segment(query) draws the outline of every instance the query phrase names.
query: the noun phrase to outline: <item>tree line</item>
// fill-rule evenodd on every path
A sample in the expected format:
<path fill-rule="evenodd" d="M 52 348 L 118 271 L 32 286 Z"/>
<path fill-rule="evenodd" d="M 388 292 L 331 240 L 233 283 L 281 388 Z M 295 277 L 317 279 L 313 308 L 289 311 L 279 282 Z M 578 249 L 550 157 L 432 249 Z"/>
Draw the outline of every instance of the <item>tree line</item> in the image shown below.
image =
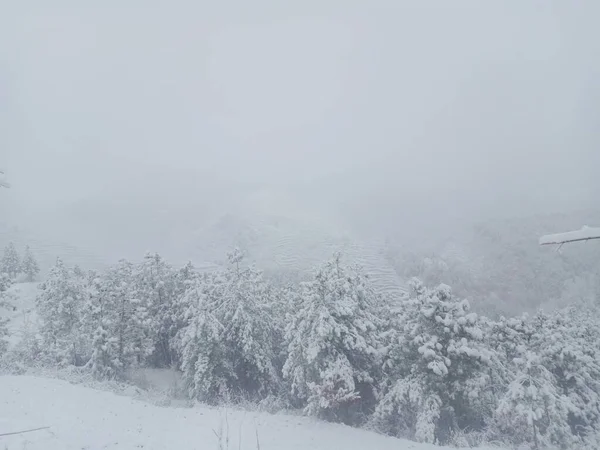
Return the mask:
<path fill-rule="evenodd" d="M 21 274 L 25 277 L 24 281 L 31 282 L 35 281 L 38 278 L 40 271 L 39 265 L 34 255 L 29 246 L 25 247 L 22 258 L 19 254 L 13 242 L 10 242 L 5 248 L 1 259 L 0 260 L 0 274 L 5 274 L 14 282 Z"/>
<path fill-rule="evenodd" d="M 158 254 L 149 254 L 138 264 L 123 260 L 101 272 L 68 267 L 59 259 L 41 285 L 36 307 L 42 320 L 39 335 L 24 342 L 18 349 L 21 358 L 59 366 L 72 365 L 85 368 L 100 379 L 122 379 L 130 369 L 149 367 L 172 367 L 181 371 L 188 397 L 211 404 L 272 401 L 326 420 L 367 427 L 391 435 L 425 442 L 466 446 L 495 441 L 510 445 L 529 444 L 537 449 L 552 446 L 567 448 L 587 444 L 593 448 L 600 431 L 600 333 L 591 306 L 494 320 L 472 312 L 468 301 L 456 297 L 447 285 L 428 287 L 415 278 L 406 297 L 381 296 L 360 267 L 346 264 L 339 254 L 315 269 L 310 281 L 276 287 L 237 250 L 229 253 L 227 267 L 212 273 L 200 273 L 191 263 L 175 269 Z"/>

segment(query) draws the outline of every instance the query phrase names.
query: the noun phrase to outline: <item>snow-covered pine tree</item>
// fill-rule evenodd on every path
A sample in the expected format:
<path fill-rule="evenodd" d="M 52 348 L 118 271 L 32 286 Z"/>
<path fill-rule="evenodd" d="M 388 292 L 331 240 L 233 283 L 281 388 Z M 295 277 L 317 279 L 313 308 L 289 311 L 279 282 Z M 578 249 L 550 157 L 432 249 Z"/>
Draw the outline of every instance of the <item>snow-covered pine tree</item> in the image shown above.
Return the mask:
<path fill-rule="evenodd" d="M 218 318 L 226 326 L 223 332 L 223 338 L 229 350 L 236 381 L 233 390 L 254 399 L 262 398 L 276 390 L 279 384 L 279 375 L 274 366 L 275 353 L 273 346 L 274 327 L 278 324 L 273 323 L 273 288 L 264 278 L 263 273 L 252 266 L 244 267 L 244 255 L 236 249 L 228 255 L 229 267 L 225 274 L 226 281 L 224 295 L 215 310 Z"/>
<path fill-rule="evenodd" d="M 191 305 L 187 302 L 191 299 L 187 295 L 188 290 L 193 288 L 201 277 L 191 262 L 189 262 L 181 268 L 176 273 L 174 277 L 174 291 L 173 296 L 174 300 L 170 311 L 172 319 L 173 329 L 172 335 L 169 345 L 172 356 L 172 365 L 175 367 L 181 367 L 182 361 L 182 356 L 181 351 L 182 347 L 181 340 L 182 335 L 181 330 L 185 329 L 190 323 L 190 319 L 193 315 L 189 313 Z"/>
<path fill-rule="evenodd" d="M 141 365 L 152 352 L 153 346 L 149 333 L 150 322 L 145 308 L 134 296 L 134 283 L 133 278 L 134 266 L 126 260 L 121 260 L 115 265 L 108 268 L 105 272 L 98 276 L 90 275 L 93 279 L 90 286 L 85 318 L 86 328 L 89 334 L 94 336 L 93 352 L 89 365 L 97 378 L 122 378 L 130 367 Z"/>
<path fill-rule="evenodd" d="M 186 325 L 178 333 L 177 340 L 181 363 L 180 367 L 189 397 L 214 402 L 229 398 L 228 376 L 232 370 L 225 356 L 226 350 L 220 340 L 224 327 L 214 314 L 214 299 L 222 297 L 222 289 L 225 281 L 214 274 L 205 274 L 186 290 L 182 303 L 186 308 L 184 315 Z M 212 301 L 208 301 L 209 296 Z"/>
<path fill-rule="evenodd" d="M 0 273 L 6 273 L 13 281 L 21 271 L 21 261 L 15 246 L 13 242 L 11 242 L 4 248 L 4 253 L 2 259 L 0 263 Z"/>
<path fill-rule="evenodd" d="M 12 283 L 8 274 L 4 273 L 0 273 L 0 310 L 10 308 L 11 306 L 9 302 L 7 293 Z M 0 357 L 7 349 L 7 343 L 6 338 L 8 335 L 8 331 L 7 326 L 8 320 L 6 319 L 0 318 Z"/>
<path fill-rule="evenodd" d="M 296 312 L 296 308 L 299 304 L 300 294 L 299 296 L 298 286 L 290 283 L 282 287 L 274 288 L 273 293 L 272 312 L 273 334 L 272 339 L 275 356 L 274 363 L 278 373 L 282 374 L 284 365 L 288 356 L 288 351 L 285 337 L 286 327 L 292 320 Z M 282 380 L 282 400 L 289 404 L 291 391 L 290 387 L 285 385 L 287 382 Z"/>
<path fill-rule="evenodd" d="M 85 353 L 87 336 L 82 330 L 81 317 L 85 287 L 80 278 L 75 277 L 72 271 L 58 258 L 55 266 L 51 269 L 45 282 L 40 285 L 41 290 L 36 299 L 38 313 L 42 321 L 40 332 L 45 348 L 50 356 L 61 364 L 72 364 L 77 366 L 83 364 L 87 361 Z"/>
<path fill-rule="evenodd" d="M 138 303 L 138 319 L 146 323 L 148 327 L 148 336 L 152 339 L 153 351 L 148 357 L 148 362 L 155 367 L 170 367 L 174 359 L 171 344 L 177 332 L 174 315 L 175 305 L 175 277 L 176 273 L 168 263 L 157 253 L 152 254 L 148 253 L 144 258 L 143 262 L 135 268 L 133 276 L 134 290 L 134 297 Z"/>
<path fill-rule="evenodd" d="M 243 267 L 243 258 L 238 250 L 229 254 L 229 268 L 223 272 L 200 277 L 187 291 L 184 303 L 188 305 L 186 316 L 189 323 L 180 333 L 183 374 L 191 396 L 212 403 L 223 400 L 236 401 L 244 399 L 258 400 L 273 392 L 278 386 L 278 376 L 273 363 L 275 357 L 272 344 L 271 301 L 272 296 L 270 287 L 263 278 L 262 273 L 250 267 Z"/>
<path fill-rule="evenodd" d="M 287 327 L 285 336 L 288 349 L 288 356 L 283 368 L 283 375 L 290 382 L 292 397 L 305 408 L 306 413 L 331 420 L 353 423 L 362 421 L 374 402 L 374 375 L 377 365 L 379 320 L 373 313 L 379 300 L 366 275 L 357 267 L 347 267 L 342 264 L 340 253 L 317 270 L 313 280 L 302 284 L 299 298 L 296 304 L 296 311 Z"/>
<path fill-rule="evenodd" d="M 123 366 L 118 357 L 118 350 L 116 346 L 116 339 L 110 337 L 114 327 L 115 307 L 115 298 L 111 295 L 112 285 L 105 280 L 99 277 L 94 273 L 90 273 L 90 282 L 86 291 L 85 304 L 83 315 L 84 327 L 92 338 L 91 355 L 87 365 L 95 377 L 99 379 L 111 379 L 116 377 L 121 373 Z"/>
<path fill-rule="evenodd" d="M 150 318 L 146 303 L 137 298 L 134 275 L 135 268 L 128 260 L 122 260 L 99 275 L 91 274 L 84 317 L 85 327 L 89 335 L 94 337 L 93 352 L 88 366 L 98 378 L 122 378 L 131 367 L 144 366 L 154 349 L 152 336 L 153 322 Z"/>
<path fill-rule="evenodd" d="M 542 363 L 541 358 L 528 350 L 522 357 L 514 359 L 518 369 L 514 379 L 508 386 L 507 392 L 501 400 L 497 409 L 496 421 L 506 436 L 513 440 L 514 444 L 529 443 L 536 449 L 558 446 L 562 448 L 571 448 L 577 441 L 576 437 L 572 434 L 568 424 L 569 413 L 573 408 L 571 401 L 567 396 L 561 393 L 553 376 Z"/>
<path fill-rule="evenodd" d="M 26 246 L 21 266 L 21 270 L 26 276 L 26 281 L 31 282 L 35 281 L 39 274 L 40 270 L 39 265 L 29 246 Z"/>
<path fill-rule="evenodd" d="M 496 321 L 491 323 L 490 331 L 487 338 L 490 347 L 496 350 L 503 363 L 510 369 L 514 363 L 514 359 L 522 356 L 531 343 L 531 339 L 535 332 L 532 326 L 531 318 L 526 314 L 516 317 L 506 318 L 502 316 Z"/>
<path fill-rule="evenodd" d="M 576 441 L 588 440 L 598 434 L 600 423 L 600 335 L 595 318 L 580 308 L 573 308 L 549 314 L 539 312 L 531 317 L 524 315 L 518 318 L 502 319 L 493 325 L 489 343 L 497 349 L 510 373 L 511 379 L 496 414 L 496 425 L 501 434 L 501 438 L 512 444 L 527 443 L 543 447 L 548 445 L 571 446 Z M 545 409 L 543 414 L 534 409 L 543 403 Z M 530 414 L 529 422 L 522 418 Z"/>
<path fill-rule="evenodd" d="M 584 316 L 574 309 L 558 311 L 549 316 L 539 312 L 534 318 L 532 327 L 536 330 L 529 347 L 540 357 L 540 362 L 552 375 L 559 393 L 569 399 L 570 408 L 568 418 L 568 423 L 573 434 L 583 437 L 600 432 L 600 343 L 598 339 L 598 326 L 596 321 Z"/>
<path fill-rule="evenodd" d="M 494 382 L 500 367 L 495 353 L 485 345 L 483 330 L 486 322 L 476 314 L 470 312 L 468 302 L 454 297 L 448 286 L 442 285 L 435 289 L 427 289 L 417 280 L 412 281 L 413 296 L 402 304 L 402 320 L 404 325 L 402 333 L 397 333 L 395 342 L 390 343 L 384 368 L 391 382 L 374 413 L 373 421 L 383 432 L 424 442 L 447 443 L 453 433 L 468 426 L 472 429 L 483 429 L 486 418 L 491 416 L 494 404 L 493 391 L 490 387 Z"/>

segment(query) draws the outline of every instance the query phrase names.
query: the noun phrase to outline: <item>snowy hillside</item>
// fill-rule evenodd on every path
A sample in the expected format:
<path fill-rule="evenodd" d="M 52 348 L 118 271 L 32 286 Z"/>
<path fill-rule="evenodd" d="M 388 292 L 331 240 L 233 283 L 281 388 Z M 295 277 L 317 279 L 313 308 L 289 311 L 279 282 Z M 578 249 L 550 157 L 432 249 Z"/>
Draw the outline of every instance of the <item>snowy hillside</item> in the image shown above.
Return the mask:
<path fill-rule="evenodd" d="M 79 265 L 85 268 L 98 268 L 106 265 L 108 260 L 104 259 L 96 252 L 87 247 L 75 245 L 46 236 L 44 232 L 32 232 L 31 230 L 20 227 L 12 226 L 4 222 L 0 222 L 0 249 L 4 248 L 8 243 L 13 242 L 20 253 L 27 246 L 29 246 L 39 262 L 43 274 L 44 272 L 55 263 L 57 257 L 61 258 L 70 265 Z"/>
<path fill-rule="evenodd" d="M 377 288 L 384 292 L 397 293 L 404 290 L 404 284 L 382 253 L 383 243 L 375 240 L 367 242 L 355 237 L 349 232 L 332 232 L 335 228 L 326 222 L 317 219 L 309 220 L 295 217 L 255 214 L 241 216 L 227 215 L 205 227 L 194 232 L 188 244 L 182 246 L 192 252 L 188 258 L 198 264 L 207 261 L 215 262 L 224 260 L 227 249 L 237 246 L 247 254 L 250 261 L 255 262 L 260 269 L 271 270 L 295 271 L 307 274 L 337 251 L 340 251 L 347 262 L 361 265 L 370 276 Z M 201 254 L 203 259 L 198 260 Z"/>
<path fill-rule="evenodd" d="M 366 449 L 389 450 L 432 450 L 440 447 L 414 443 L 344 426 L 325 423 L 301 417 L 200 407 L 186 408 L 159 407 L 108 392 L 100 391 L 63 381 L 25 376 L 5 376 L 0 378 L 0 434 L 42 427 L 50 428 L 29 433 L 0 437 L 0 447 L 4 449 L 51 450 L 141 449 L 154 450 L 218 449 L 307 450 L 362 450 Z M 222 435 L 222 447 L 217 437 Z"/>
<path fill-rule="evenodd" d="M 210 269 L 223 262 L 227 253 L 235 246 L 240 247 L 257 266 L 267 271 L 294 271 L 307 274 L 337 251 L 341 251 L 347 261 L 362 265 L 382 291 L 396 293 L 403 290 L 404 282 L 382 254 L 385 244 L 376 236 L 363 237 L 354 233 L 351 224 L 334 211 L 331 206 L 328 210 L 314 202 L 305 202 L 301 195 L 255 188 L 229 195 L 223 195 L 217 206 L 202 198 L 187 203 L 178 198 L 155 198 L 149 203 L 147 197 L 128 193 L 112 199 L 94 198 L 72 204 L 68 207 L 46 212 L 43 217 L 33 221 L 36 234 L 12 227 L 0 228 L 0 246 L 14 240 L 18 249 L 29 243 L 44 269 L 53 264 L 58 255 L 69 265 L 77 264 L 87 269 L 114 263 L 119 259 L 140 260 L 146 251 L 158 252 L 174 264 L 182 264 L 192 260 L 197 267 Z"/>

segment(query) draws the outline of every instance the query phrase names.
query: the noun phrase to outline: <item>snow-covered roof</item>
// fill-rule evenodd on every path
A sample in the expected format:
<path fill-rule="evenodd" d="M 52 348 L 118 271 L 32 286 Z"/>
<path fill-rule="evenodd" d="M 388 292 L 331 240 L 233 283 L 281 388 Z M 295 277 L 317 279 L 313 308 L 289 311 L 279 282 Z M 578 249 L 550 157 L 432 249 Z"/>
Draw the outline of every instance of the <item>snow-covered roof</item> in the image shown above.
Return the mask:
<path fill-rule="evenodd" d="M 600 228 L 584 226 L 579 230 L 546 235 L 539 238 L 539 245 L 563 244 L 568 242 L 583 241 L 593 239 L 600 239 Z"/>

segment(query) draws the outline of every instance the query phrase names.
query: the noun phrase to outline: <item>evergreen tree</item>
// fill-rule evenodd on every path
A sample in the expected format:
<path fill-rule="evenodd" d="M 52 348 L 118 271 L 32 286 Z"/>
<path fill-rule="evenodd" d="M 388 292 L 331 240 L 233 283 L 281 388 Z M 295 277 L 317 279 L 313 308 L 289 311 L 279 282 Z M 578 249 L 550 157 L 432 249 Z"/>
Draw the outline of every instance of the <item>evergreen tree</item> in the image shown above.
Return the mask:
<path fill-rule="evenodd" d="M 36 280 L 39 274 L 40 270 L 38 263 L 33 254 L 29 246 L 26 246 L 24 255 L 21 267 L 21 271 L 26 275 L 26 279 L 28 282 L 32 282 Z"/>
<path fill-rule="evenodd" d="M 152 342 L 153 352 L 149 355 L 152 365 L 159 367 L 168 367 L 172 364 L 174 357 L 171 347 L 171 343 L 177 331 L 175 321 L 175 308 L 176 304 L 175 297 L 175 272 L 158 253 L 146 255 L 142 263 L 135 268 L 133 276 L 134 294 L 137 304 L 136 312 L 138 320 L 147 325 L 147 333 Z"/>
<path fill-rule="evenodd" d="M 4 309 L 9 309 L 11 306 L 8 299 L 8 290 L 11 285 L 11 281 L 8 275 L 4 273 L 0 273 L 0 312 Z M 5 338 L 8 336 L 8 331 L 7 327 L 8 319 L 0 318 L 0 357 L 7 349 L 7 342 Z"/>
<path fill-rule="evenodd" d="M 134 277 L 135 268 L 131 263 L 122 259 L 117 265 L 109 267 L 102 275 L 93 277 L 87 299 L 84 317 L 85 327 L 89 335 L 93 336 L 93 351 L 89 365 L 97 378 L 122 378 L 128 369 L 145 365 L 154 348 L 151 331 L 153 322 L 150 320 L 146 304 L 137 298 Z"/>
<path fill-rule="evenodd" d="M 116 339 L 110 337 L 114 326 L 113 319 L 116 312 L 115 298 L 111 293 L 111 285 L 104 279 L 91 275 L 92 279 L 87 294 L 83 320 L 87 331 L 92 337 L 92 350 L 90 358 L 87 364 L 94 376 L 100 379 L 109 379 L 117 377 L 123 368 L 123 362 L 116 345 Z"/>
<path fill-rule="evenodd" d="M 468 302 L 453 297 L 448 286 L 442 285 L 435 289 L 428 289 L 416 280 L 412 285 L 414 296 L 403 303 L 402 332 L 395 335 L 395 340 L 389 346 L 384 367 L 391 382 L 374 414 L 374 423 L 387 433 L 426 442 L 447 443 L 455 432 L 468 426 L 473 429 L 484 429 L 486 418 L 491 416 L 495 402 L 493 386 L 499 377 L 501 366 L 494 352 L 484 344 L 484 333 L 485 321 L 476 314 L 470 312 Z"/>
<path fill-rule="evenodd" d="M 343 267 L 339 253 L 318 270 L 313 280 L 302 284 L 294 315 L 287 328 L 285 337 L 288 348 L 288 357 L 283 368 L 283 375 L 291 384 L 291 393 L 298 403 L 304 406 L 306 413 L 349 423 L 359 422 L 374 402 L 374 377 L 379 343 L 377 338 L 379 320 L 372 312 L 378 299 L 367 278 L 360 269 Z"/>
<path fill-rule="evenodd" d="M 3 257 L 0 264 L 0 272 L 8 274 L 9 277 L 14 280 L 21 271 L 21 261 L 15 246 L 11 241 L 5 248 L 4 251 Z"/>
<path fill-rule="evenodd" d="M 521 357 L 530 345 L 535 332 L 532 326 L 532 319 L 526 314 L 520 315 L 522 316 L 509 318 L 502 317 L 497 321 L 492 323 L 489 334 L 488 339 L 489 346 L 496 349 L 500 358 L 504 361 L 508 368 L 512 368 L 515 358 Z"/>
<path fill-rule="evenodd" d="M 36 300 L 38 312 L 42 321 L 40 332 L 45 347 L 50 355 L 60 363 L 80 365 L 87 361 L 86 354 L 89 347 L 86 343 L 87 337 L 83 331 L 81 320 L 82 307 L 84 298 L 85 287 L 81 279 L 77 278 L 69 268 L 65 266 L 61 259 L 57 259 L 56 265 L 50 271 L 47 279 L 40 287 L 41 291 Z"/>
<path fill-rule="evenodd" d="M 242 267 L 243 259 L 240 253 L 236 251 L 229 255 L 229 268 L 223 272 L 199 277 L 186 292 L 184 303 L 188 306 L 185 316 L 189 323 L 180 333 L 183 374 L 191 396 L 213 403 L 225 399 L 236 401 L 244 398 L 260 399 L 273 392 L 278 387 L 278 375 L 273 363 L 275 357 L 272 344 L 271 302 L 272 294 L 270 286 L 264 281 L 261 273 L 252 268 Z"/>
<path fill-rule="evenodd" d="M 172 331 L 172 335 L 169 345 L 171 351 L 172 365 L 176 367 L 181 367 L 182 361 L 182 348 L 181 339 L 182 335 L 181 331 L 190 325 L 191 316 L 189 315 L 190 307 L 189 301 L 191 297 L 187 295 L 188 291 L 196 285 L 201 276 L 196 270 L 192 263 L 189 262 L 177 271 L 174 277 L 174 291 L 173 295 L 174 301 L 171 309 Z"/>
<path fill-rule="evenodd" d="M 552 375 L 541 362 L 541 358 L 527 351 L 523 357 L 514 359 L 519 369 L 514 379 L 510 384 L 497 409 L 497 420 L 506 436 L 510 436 L 519 443 L 526 442 L 533 444 L 535 449 L 546 448 L 558 445 L 569 449 L 577 440 L 572 434 L 568 424 L 569 413 L 573 406 L 569 398 L 560 392 Z"/>
<path fill-rule="evenodd" d="M 584 437 L 600 431 L 600 343 L 598 337 L 598 326 L 596 320 L 584 316 L 574 309 L 558 311 L 550 315 L 539 313 L 533 318 L 532 328 L 536 330 L 528 347 L 539 357 L 539 362 L 552 376 L 553 383 L 560 394 L 568 398 L 570 407 L 567 423 L 574 435 Z"/>

